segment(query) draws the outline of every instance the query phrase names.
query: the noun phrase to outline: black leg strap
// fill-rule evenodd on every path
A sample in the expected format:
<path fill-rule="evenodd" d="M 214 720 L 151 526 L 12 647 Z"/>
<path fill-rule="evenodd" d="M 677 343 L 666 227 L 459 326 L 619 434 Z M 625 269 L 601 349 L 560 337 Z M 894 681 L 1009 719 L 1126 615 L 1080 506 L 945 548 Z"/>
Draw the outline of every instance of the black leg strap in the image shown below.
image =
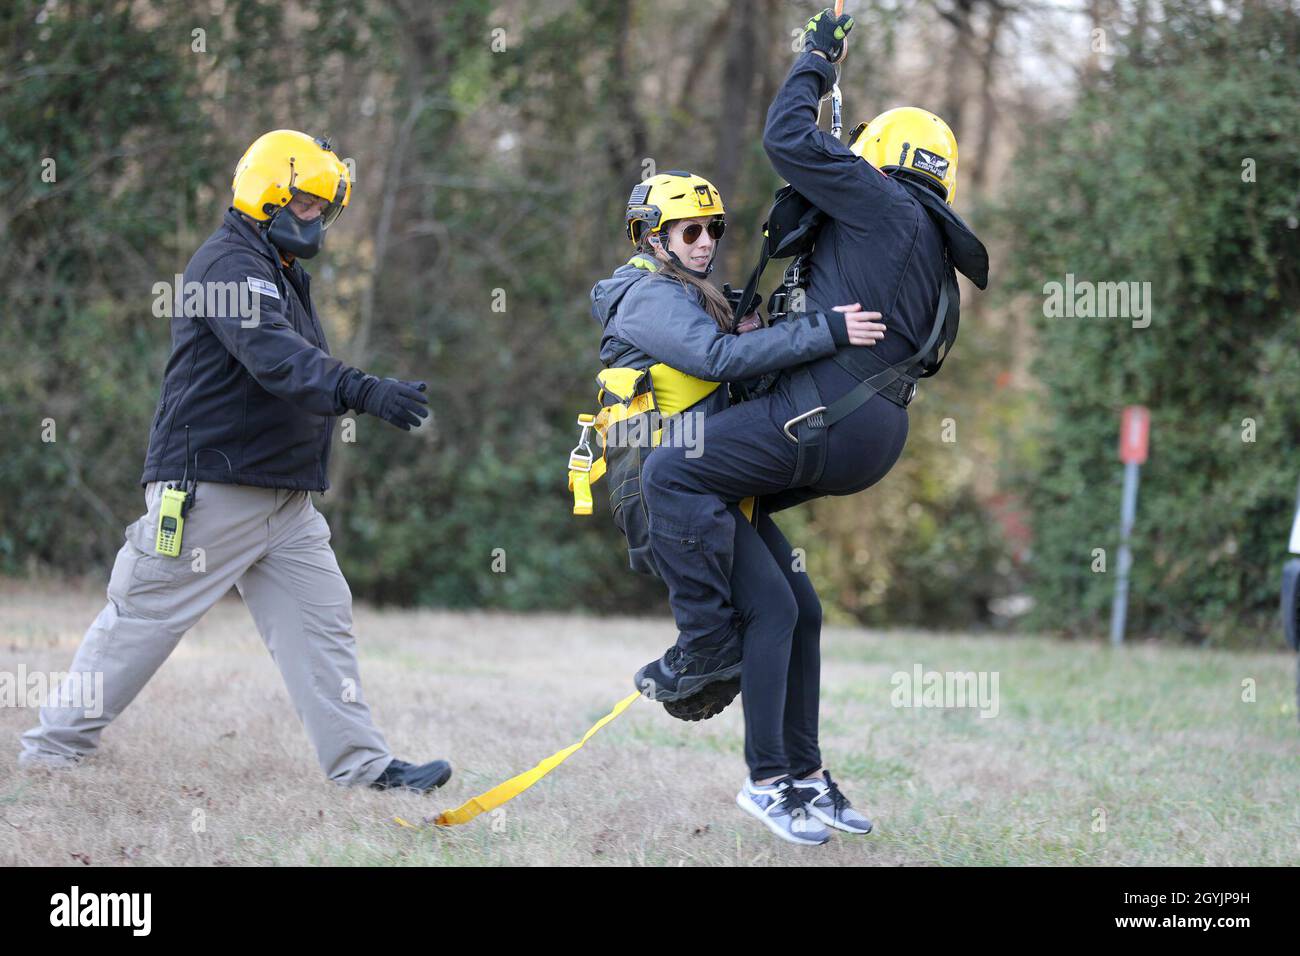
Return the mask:
<path fill-rule="evenodd" d="M 793 434 L 798 448 L 795 471 L 791 481 L 791 488 L 809 487 L 819 482 L 825 467 L 827 439 L 827 430 L 824 413 L 820 395 L 808 366 L 804 365 L 790 371 L 790 387 L 792 404 L 798 413 L 786 426 L 787 436 Z"/>

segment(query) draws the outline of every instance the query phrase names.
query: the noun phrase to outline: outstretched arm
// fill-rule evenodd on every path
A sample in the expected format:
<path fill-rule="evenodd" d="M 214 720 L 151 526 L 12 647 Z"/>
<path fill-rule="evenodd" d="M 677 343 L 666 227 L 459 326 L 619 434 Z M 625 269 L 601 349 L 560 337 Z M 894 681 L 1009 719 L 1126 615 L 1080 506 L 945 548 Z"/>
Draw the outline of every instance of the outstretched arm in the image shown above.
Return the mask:
<path fill-rule="evenodd" d="M 678 370 L 709 381 L 732 381 L 748 378 L 833 354 L 839 345 L 849 342 L 844 317 L 839 313 L 812 313 L 742 335 L 723 332 L 695 299 L 693 293 L 671 279 L 657 277 L 641 281 L 622 301 L 615 318 L 617 337 L 658 360 Z"/>
<path fill-rule="evenodd" d="M 859 222 L 886 209 L 896 201 L 884 174 L 848 149 L 847 145 L 817 127 L 818 104 L 835 80 L 834 66 L 815 52 L 805 52 L 798 57 L 769 109 L 762 143 L 775 170 L 799 192 L 825 213 L 835 218 L 850 218 Z"/>

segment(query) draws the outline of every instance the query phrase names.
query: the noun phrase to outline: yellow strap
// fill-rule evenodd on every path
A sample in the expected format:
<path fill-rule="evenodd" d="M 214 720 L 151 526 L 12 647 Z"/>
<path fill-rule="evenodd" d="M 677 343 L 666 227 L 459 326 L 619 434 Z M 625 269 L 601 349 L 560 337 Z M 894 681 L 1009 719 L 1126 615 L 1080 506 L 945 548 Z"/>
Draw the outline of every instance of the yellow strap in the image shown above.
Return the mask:
<path fill-rule="evenodd" d="M 584 459 L 578 462 L 579 467 L 574 467 L 575 463 L 571 457 L 568 475 L 568 489 L 574 493 L 574 504 L 573 513 L 579 515 L 589 515 L 593 513 L 593 501 L 591 491 L 591 485 L 599 480 L 606 473 L 606 459 L 602 457 L 594 460 L 588 467 Z"/>
<path fill-rule="evenodd" d="M 602 435 L 608 431 L 609 427 L 633 416 L 647 412 L 655 408 L 654 397 L 650 392 L 644 392 L 637 396 L 630 402 L 617 404 L 605 407 L 601 411 L 608 413 L 598 422 L 597 427 Z"/>
<path fill-rule="evenodd" d="M 739 503 L 740 509 L 747 519 L 752 523 L 754 522 L 755 498 L 751 496 L 744 499 Z"/>
<path fill-rule="evenodd" d="M 571 468 L 569 472 L 569 489 L 573 492 L 574 498 L 573 514 L 578 515 L 589 515 L 593 513 L 593 502 L 590 484 L 590 469 L 576 470 Z"/>
<path fill-rule="evenodd" d="M 435 820 L 436 825 L 443 826 L 459 825 L 468 822 L 482 813 L 499 807 L 532 786 L 584 745 L 594 734 L 619 715 L 642 695 L 638 692 L 634 692 L 617 703 L 610 712 L 594 724 L 578 742 L 550 756 L 531 769 L 508 780 L 454 809 L 442 812 Z M 409 823 L 397 817 L 397 823 L 410 827 Z"/>

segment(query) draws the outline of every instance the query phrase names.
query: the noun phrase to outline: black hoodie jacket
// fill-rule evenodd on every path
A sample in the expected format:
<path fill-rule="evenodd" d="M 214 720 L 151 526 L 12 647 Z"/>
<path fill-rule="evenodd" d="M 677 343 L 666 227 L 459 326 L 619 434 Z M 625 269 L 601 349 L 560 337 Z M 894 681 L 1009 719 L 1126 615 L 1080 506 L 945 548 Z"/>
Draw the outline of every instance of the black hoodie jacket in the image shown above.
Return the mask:
<path fill-rule="evenodd" d="M 327 471 L 335 417 L 345 412 L 338 383 L 352 369 L 332 356 L 310 296 L 310 278 L 299 261 L 287 268 L 258 229 L 231 208 L 217 231 L 204 242 L 185 268 L 183 287 L 171 302 L 171 347 L 140 482 L 180 479 L 185 471 L 185 426 L 189 426 L 189 476 L 200 480 L 323 492 L 329 487 Z M 256 303 L 256 315 L 247 306 Z"/>

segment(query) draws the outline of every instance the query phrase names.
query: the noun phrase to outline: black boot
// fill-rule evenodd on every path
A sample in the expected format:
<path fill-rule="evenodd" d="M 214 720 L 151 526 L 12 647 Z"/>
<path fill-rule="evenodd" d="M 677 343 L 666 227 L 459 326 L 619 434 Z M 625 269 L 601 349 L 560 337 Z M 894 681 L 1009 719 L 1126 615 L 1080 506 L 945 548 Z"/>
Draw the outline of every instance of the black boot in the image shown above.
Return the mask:
<path fill-rule="evenodd" d="M 376 789 L 383 790 L 398 788 L 426 793 L 444 785 L 452 776 L 452 767 L 446 760 L 435 760 L 423 765 L 416 766 L 402 760 L 394 759 L 370 786 Z"/>
<path fill-rule="evenodd" d="M 661 702 L 678 701 L 692 696 L 711 683 L 730 680 L 739 676 L 742 664 L 742 642 L 738 631 L 733 630 L 720 641 L 710 641 L 708 646 L 701 646 L 704 642 L 694 641 L 685 649 L 677 645 L 672 646 L 661 658 L 642 667 L 634 676 L 635 686 L 645 697 Z"/>
<path fill-rule="evenodd" d="M 665 710 L 672 717 L 686 721 L 698 721 L 708 719 L 722 712 L 740 692 L 740 677 L 729 680 L 709 684 L 692 696 L 675 701 L 668 701 L 663 704 Z"/>

